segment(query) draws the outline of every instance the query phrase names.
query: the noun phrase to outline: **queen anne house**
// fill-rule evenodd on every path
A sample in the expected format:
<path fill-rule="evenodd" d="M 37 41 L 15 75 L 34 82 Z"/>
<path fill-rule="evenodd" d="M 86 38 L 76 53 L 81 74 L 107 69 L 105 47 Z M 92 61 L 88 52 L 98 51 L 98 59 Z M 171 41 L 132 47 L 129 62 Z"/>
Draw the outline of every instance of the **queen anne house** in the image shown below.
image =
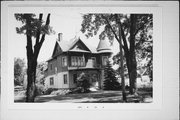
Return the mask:
<path fill-rule="evenodd" d="M 81 73 L 85 73 L 89 75 L 90 77 L 90 81 L 91 85 L 95 87 L 102 88 L 103 84 L 104 76 L 104 68 L 108 59 L 111 55 L 112 54 L 111 49 L 106 40 L 100 40 L 98 45 L 97 48 L 92 47 L 86 44 L 79 38 L 74 38 L 74 39 L 70 41 L 66 41 L 62 39 L 62 33 L 58 33 L 58 38 L 55 44 L 52 56 L 51 57 L 47 62 L 48 62 L 48 67 L 46 71 L 45 78 L 45 83 L 46 87 L 50 88 L 67 89 L 71 89 L 76 88 L 77 79 L 78 77 Z"/>

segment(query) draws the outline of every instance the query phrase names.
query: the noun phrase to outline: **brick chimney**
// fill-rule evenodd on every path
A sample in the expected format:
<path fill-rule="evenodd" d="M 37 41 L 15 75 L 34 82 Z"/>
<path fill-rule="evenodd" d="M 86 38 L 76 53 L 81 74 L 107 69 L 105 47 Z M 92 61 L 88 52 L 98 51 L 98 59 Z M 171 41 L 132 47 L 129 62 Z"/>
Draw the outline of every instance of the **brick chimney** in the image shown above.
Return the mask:
<path fill-rule="evenodd" d="M 62 41 L 62 33 L 58 33 L 58 40 L 59 42 Z"/>

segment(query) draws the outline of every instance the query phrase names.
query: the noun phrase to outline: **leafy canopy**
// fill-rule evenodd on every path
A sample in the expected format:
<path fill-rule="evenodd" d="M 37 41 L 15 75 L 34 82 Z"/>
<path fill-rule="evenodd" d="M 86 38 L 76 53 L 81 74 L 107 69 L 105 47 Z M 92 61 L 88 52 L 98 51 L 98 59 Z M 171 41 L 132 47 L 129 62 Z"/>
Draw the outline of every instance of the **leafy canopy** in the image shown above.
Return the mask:
<path fill-rule="evenodd" d="M 51 33 L 55 33 L 52 28 L 53 27 L 51 27 L 48 25 L 44 24 L 44 21 L 41 19 L 36 18 L 36 15 L 34 14 L 16 14 L 14 15 L 16 19 L 16 20 L 22 22 L 23 25 L 20 27 L 16 27 L 16 30 L 18 34 L 25 34 L 25 35 L 27 34 L 36 38 L 38 30 L 39 32 L 40 30 L 40 34 L 47 34 L 49 35 Z M 27 19 L 30 23 L 29 25 L 25 23 L 27 23 Z"/>

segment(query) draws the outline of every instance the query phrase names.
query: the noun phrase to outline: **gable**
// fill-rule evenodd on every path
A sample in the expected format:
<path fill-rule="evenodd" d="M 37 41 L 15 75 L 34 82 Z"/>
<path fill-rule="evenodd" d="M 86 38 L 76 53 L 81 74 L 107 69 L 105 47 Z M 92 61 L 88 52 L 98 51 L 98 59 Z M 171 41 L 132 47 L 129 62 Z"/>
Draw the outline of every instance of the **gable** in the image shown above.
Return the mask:
<path fill-rule="evenodd" d="M 52 57 L 57 55 L 61 53 L 62 53 L 62 51 L 58 43 L 56 42 L 53 52 Z"/>
<path fill-rule="evenodd" d="M 69 50 L 70 51 L 74 51 L 77 52 L 75 51 L 80 52 L 91 52 L 87 46 L 79 39 Z"/>

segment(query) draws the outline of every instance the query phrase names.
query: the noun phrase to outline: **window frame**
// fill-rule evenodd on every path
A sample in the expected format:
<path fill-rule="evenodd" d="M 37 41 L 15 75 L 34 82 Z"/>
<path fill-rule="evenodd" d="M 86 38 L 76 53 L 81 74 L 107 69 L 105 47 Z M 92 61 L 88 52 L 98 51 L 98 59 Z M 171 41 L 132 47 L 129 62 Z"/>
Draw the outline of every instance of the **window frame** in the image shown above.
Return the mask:
<path fill-rule="evenodd" d="M 54 84 L 54 77 L 50 77 L 50 86 L 53 86 Z"/>
<path fill-rule="evenodd" d="M 62 67 L 66 67 L 67 65 L 67 58 L 68 57 L 64 56 L 62 58 Z M 64 62 L 64 60 L 65 60 L 65 61 Z"/>
<path fill-rule="evenodd" d="M 91 57 L 91 58 L 93 62 L 93 66 L 96 66 L 96 57 Z M 94 59 L 94 60 L 93 61 L 93 59 Z"/>
<path fill-rule="evenodd" d="M 50 65 L 50 70 L 53 70 L 53 66 L 51 62 Z"/>
<path fill-rule="evenodd" d="M 63 74 L 63 82 L 64 84 L 68 84 L 67 78 L 67 74 Z M 66 78 L 66 79 L 65 80 L 65 78 Z"/>
<path fill-rule="evenodd" d="M 81 67 L 85 66 L 85 61 L 83 57 L 84 56 L 71 56 L 71 66 L 76 67 Z"/>
<path fill-rule="evenodd" d="M 102 56 L 102 65 L 105 66 L 107 65 L 107 62 L 109 58 L 108 56 Z M 107 59 L 106 63 L 105 63 L 104 59 L 106 58 Z"/>

